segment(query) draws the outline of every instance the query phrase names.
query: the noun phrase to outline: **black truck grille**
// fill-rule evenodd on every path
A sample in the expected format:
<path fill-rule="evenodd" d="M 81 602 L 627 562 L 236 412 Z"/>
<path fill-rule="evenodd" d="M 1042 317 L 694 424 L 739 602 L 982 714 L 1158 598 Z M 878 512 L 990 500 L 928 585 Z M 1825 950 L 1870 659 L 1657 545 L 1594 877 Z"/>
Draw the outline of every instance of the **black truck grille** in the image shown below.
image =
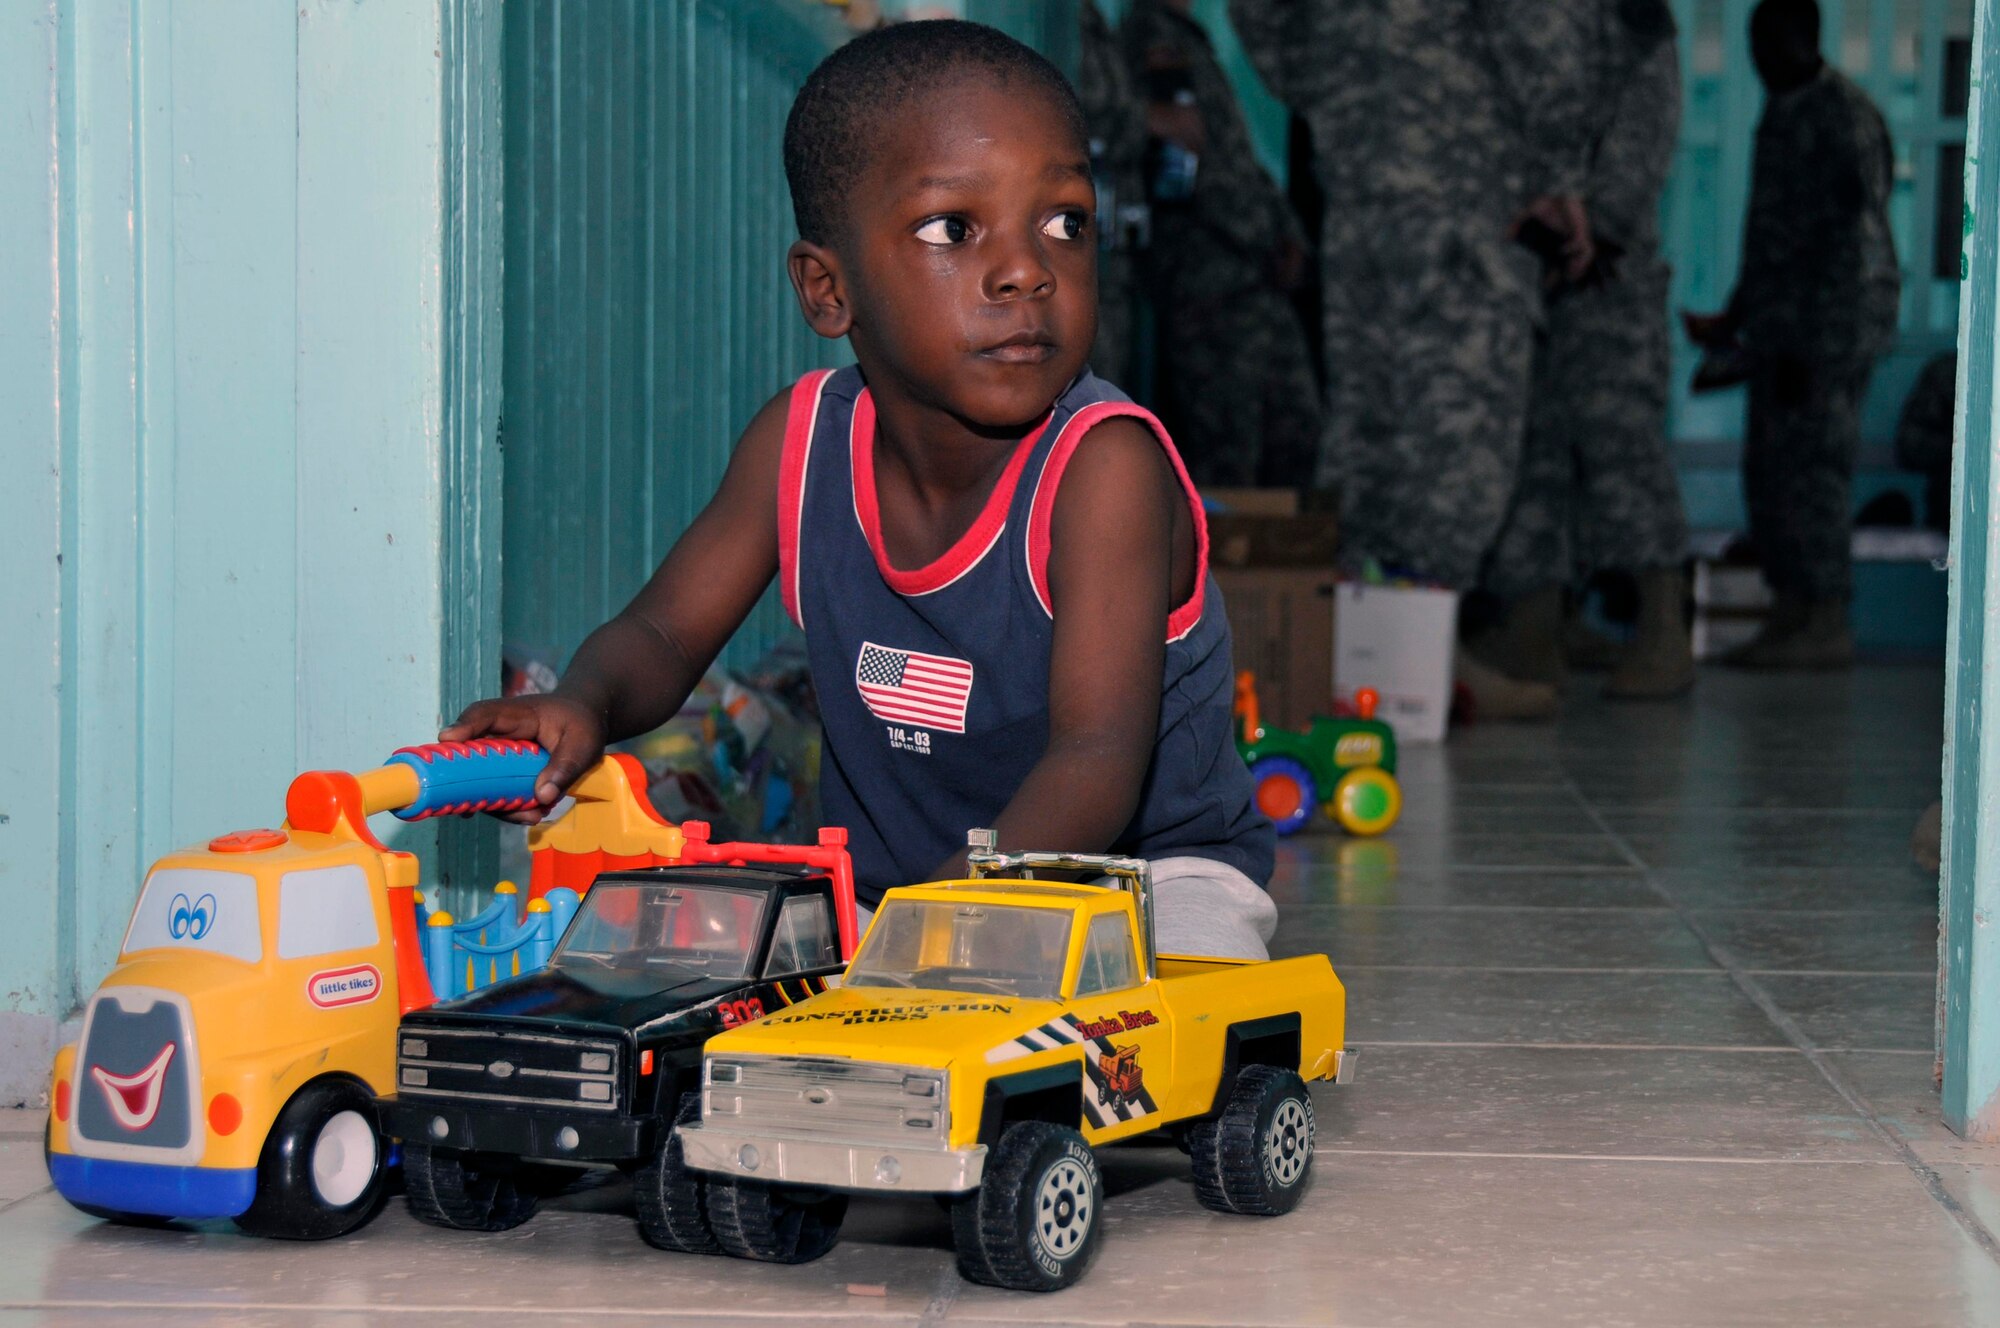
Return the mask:
<path fill-rule="evenodd" d="M 533 1106 L 554 1105 L 609 1112 L 618 1110 L 621 1046 L 617 1040 L 408 1026 L 398 1034 L 398 1094 Z"/>

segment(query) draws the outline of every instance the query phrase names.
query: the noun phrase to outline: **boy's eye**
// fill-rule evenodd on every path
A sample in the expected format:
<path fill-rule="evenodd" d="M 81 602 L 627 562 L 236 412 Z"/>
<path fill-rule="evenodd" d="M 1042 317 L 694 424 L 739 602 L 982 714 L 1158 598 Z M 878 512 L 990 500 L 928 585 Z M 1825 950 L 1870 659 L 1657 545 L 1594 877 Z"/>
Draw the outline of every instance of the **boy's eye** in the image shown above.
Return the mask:
<path fill-rule="evenodd" d="M 1042 228 L 1044 233 L 1054 238 L 1074 240 L 1080 237 L 1086 230 L 1089 222 L 1088 214 L 1080 210 L 1070 210 L 1058 214 L 1050 219 Z"/>
<path fill-rule="evenodd" d="M 961 217 L 949 216 L 934 218 L 921 225 L 915 233 L 916 238 L 928 244 L 941 245 L 962 243 L 968 236 L 969 228 Z"/>

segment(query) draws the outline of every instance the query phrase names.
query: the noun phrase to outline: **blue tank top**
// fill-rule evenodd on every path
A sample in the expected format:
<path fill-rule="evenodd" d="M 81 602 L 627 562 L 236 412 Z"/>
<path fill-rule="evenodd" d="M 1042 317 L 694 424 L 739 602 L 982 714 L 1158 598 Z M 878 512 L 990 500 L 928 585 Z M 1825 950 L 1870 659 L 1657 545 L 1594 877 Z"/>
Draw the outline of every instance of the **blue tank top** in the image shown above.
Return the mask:
<path fill-rule="evenodd" d="M 1053 618 L 1046 570 L 1056 495 L 1065 466 L 1090 429 L 1107 418 L 1131 415 L 1152 428 L 1187 493 L 1197 539 L 1196 590 L 1169 618 L 1158 736 L 1136 813 L 1111 850 L 1152 859 L 1183 855 L 1219 859 L 1265 885 L 1274 864 L 1272 824 L 1254 807 L 1252 782 L 1235 746 L 1230 637 L 1219 591 L 1207 571 L 1208 539 L 1202 505 L 1170 440 L 1156 418 L 1087 371 L 1066 390 L 1041 426 L 1018 445 L 983 511 L 959 542 L 926 568 L 892 568 L 883 544 L 874 481 L 874 408 L 858 368 L 808 373 L 792 390 L 779 484 L 780 587 L 787 612 L 804 633 L 824 726 L 821 787 L 824 821 L 848 828 L 858 892 L 871 907 L 885 889 L 927 879 L 937 864 L 964 846 L 967 829 L 992 824 L 1047 748 Z"/>

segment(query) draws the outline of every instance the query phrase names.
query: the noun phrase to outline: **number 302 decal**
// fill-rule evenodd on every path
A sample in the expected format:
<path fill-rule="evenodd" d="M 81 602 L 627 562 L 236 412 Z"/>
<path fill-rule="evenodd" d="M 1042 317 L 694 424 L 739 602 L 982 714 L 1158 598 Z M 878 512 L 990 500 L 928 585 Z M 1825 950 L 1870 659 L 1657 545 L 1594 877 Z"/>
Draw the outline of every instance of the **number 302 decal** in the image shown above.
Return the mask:
<path fill-rule="evenodd" d="M 723 1026 L 728 1029 L 763 1017 L 766 1013 L 760 999 L 752 997 L 748 999 L 722 1002 L 719 1007 Z"/>

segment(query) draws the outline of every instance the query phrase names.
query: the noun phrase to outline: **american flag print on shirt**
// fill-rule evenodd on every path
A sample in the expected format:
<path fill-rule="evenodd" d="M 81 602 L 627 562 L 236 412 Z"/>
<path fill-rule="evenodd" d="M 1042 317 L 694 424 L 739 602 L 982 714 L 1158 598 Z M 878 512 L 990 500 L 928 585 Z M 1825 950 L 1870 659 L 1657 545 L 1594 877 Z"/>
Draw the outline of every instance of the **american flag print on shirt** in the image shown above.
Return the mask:
<path fill-rule="evenodd" d="M 968 661 L 884 647 L 864 641 L 856 665 L 856 686 L 869 711 L 881 720 L 963 735 L 974 670 Z"/>

